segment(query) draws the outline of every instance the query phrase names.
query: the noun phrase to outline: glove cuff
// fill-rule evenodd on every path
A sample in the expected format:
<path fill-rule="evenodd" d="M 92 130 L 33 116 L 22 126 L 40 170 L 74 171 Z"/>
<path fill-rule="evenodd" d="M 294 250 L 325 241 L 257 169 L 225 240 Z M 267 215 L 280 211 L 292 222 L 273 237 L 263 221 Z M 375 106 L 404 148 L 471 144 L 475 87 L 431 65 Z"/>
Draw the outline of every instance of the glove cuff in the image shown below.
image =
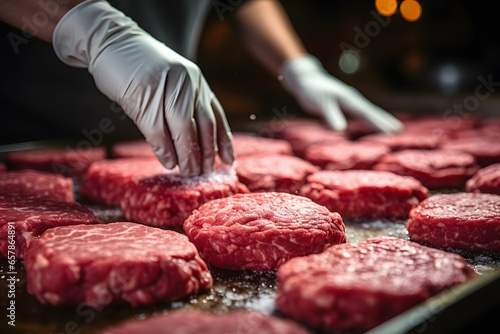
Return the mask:
<path fill-rule="evenodd" d="M 94 59 L 105 46 L 101 42 L 112 39 L 110 35 L 126 28 L 132 28 L 137 27 L 135 23 L 121 12 L 112 7 L 107 1 L 101 0 L 87 0 L 77 5 L 68 11 L 61 19 L 56 26 L 53 35 L 53 48 L 58 58 L 67 65 L 79 68 L 86 68 L 90 66 Z"/>
<path fill-rule="evenodd" d="M 278 80 L 280 80 L 285 89 L 292 93 L 297 86 L 301 76 L 315 72 L 325 73 L 327 72 L 319 60 L 315 57 L 310 54 L 306 54 L 286 61 L 282 64 L 280 68 Z"/>

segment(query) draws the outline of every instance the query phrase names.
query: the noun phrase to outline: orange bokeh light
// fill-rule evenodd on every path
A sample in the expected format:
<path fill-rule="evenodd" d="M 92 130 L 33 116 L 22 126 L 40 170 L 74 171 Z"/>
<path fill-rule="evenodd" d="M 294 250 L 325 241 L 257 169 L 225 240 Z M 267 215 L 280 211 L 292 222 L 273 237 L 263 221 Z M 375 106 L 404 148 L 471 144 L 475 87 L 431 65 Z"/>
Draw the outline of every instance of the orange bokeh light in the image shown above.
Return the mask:
<path fill-rule="evenodd" d="M 421 16 L 422 12 L 422 8 L 419 2 L 415 0 L 404 0 L 400 5 L 400 12 L 402 17 L 406 20 L 412 22 L 417 21 Z"/>
<path fill-rule="evenodd" d="M 396 11 L 397 9 L 397 5 L 398 5 L 396 0 L 376 0 L 375 2 L 375 6 L 378 13 L 384 16 L 389 16 L 393 15 Z"/>

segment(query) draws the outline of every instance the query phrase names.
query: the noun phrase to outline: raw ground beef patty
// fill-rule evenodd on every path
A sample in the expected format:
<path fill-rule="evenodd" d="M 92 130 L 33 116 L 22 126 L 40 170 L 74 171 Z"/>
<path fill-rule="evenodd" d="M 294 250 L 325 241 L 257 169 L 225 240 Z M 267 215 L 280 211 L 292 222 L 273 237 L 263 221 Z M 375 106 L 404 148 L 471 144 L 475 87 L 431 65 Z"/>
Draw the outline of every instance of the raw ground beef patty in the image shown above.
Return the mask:
<path fill-rule="evenodd" d="M 32 169 L 61 174 L 68 176 L 77 177 L 82 176 L 91 164 L 96 161 L 104 159 L 106 155 L 106 150 L 102 147 L 93 147 L 95 148 L 83 149 L 61 148 L 51 148 L 35 149 L 23 151 L 10 152 L 7 156 L 7 163 L 10 169 Z"/>
<path fill-rule="evenodd" d="M 376 326 L 445 289 L 464 282 L 477 275 L 459 255 L 427 247 L 401 239 L 389 237 L 378 237 L 357 243 L 343 244 L 330 247 L 322 253 L 288 260 L 278 271 L 277 305 L 284 314 L 300 321 L 305 321 L 315 325 L 338 329 L 349 329 L 366 330 Z"/>
<path fill-rule="evenodd" d="M 239 182 L 234 168 L 223 171 L 219 171 L 206 175 L 186 179 L 175 173 L 163 174 L 138 180 L 129 186 L 121 202 L 121 208 L 126 218 L 143 224 L 157 226 L 170 226 L 181 225 L 194 209 L 198 208 L 204 203 L 211 200 L 225 197 L 242 192 L 249 192 L 247 188 Z"/>
<path fill-rule="evenodd" d="M 248 134 L 236 133 L 233 138 L 233 146 L 236 157 L 239 158 L 258 154 L 262 155 L 266 154 L 279 155 L 293 155 L 292 148 L 288 142 L 284 140 L 257 137 Z"/>
<path fill-rule="evenodd" d="M 289 142 L 292 147 L 294 154 L 300 157 L 303 157 L 306 150 L 310 145 L 322 143 L 334 144 L 346 141 L 348 136 L 343 132 L 337 132 L 317 124 L 318 125 L 291 126 L 279 133 L 279 138 L 283 139 Z"/>
<path fill-rule="evenodd" d="M 218 200 L 212 201 L 203 205 L 190 216 L 184 223 L 184 230 L 190 239 L 197 247 L 202 257 L 206 259 L 209 263 L 217 267 L 234 270 L 250 269 L 257 270 L 273 270 L 290 258 L 320 252 L 334 244 L 346 242 L 345 227 L 339 214 L 328 211 L 325 207 L 316 204 L 304 197 L 283 193 L 263 193 L 241 194 Z"/>
<path fill-rule="evenodd" d="M 136 140 L 138 141 L 121 142 L 117 143 L 112 146 L 111 152 L 113 157 L 118 158 L 131 158 L 135 157 L 148 158 L 154 158 L 156 157 L 149 143 L 144 140 Z"/>
<path fill-rule="evenodd" d="M 485 193 L 500 194 L 500 163 L 498 164 L 494 164 L 479 170 L 473 177 L 466 182 L 466 190 L 469 192 L 480 192 Z"/>
<path fill-rule="evenodd" d="M 417 179 L 398 175 L 389 172 L 353 170 L 354 171 L 321 171 L 307 176 L 307 183 L 301 189 L 300 194 L 310 198 L 315 202 L 325 206 L 331 211 L 335 211 L 344 217 L 407 217 L 410 210 L 428 196 L 428 191 Z"/>
<path fill-rule="evenodd" d="M 24 170 L 20 171 L 12 171 L 0 173 L 0 195 L 11 196 L 22 196 L 44 198 L 66 202 L 74 202 L 73 182 L 71 178 L 65 177 L 61 175 L 31 170 Z"/>
<path fill-rule="evenodd" d="M 496 163 L 500 163 L 500 141 L 494 138 L 488 137 L 478 137 L 476 138 L 466 138 L 447 141 L 441 145 L 441 149 L 454 150 L 466 153 L 473 155 L 476 159 L 477 163 L 481 166 L 487 166 Z"/>
<path fill-rule="evenodd" d="M 221 334 L 225 333 L 258 334 L 308 334 L 309 332 L 293 322 L 275 317 L 255 312 L 245 311 L 241 311 L 218 314 L 196 311 L 182 311 L 145 320 L 137 320 L 129 321 L 117 327 L 106 330 L 103 334 L 132 334 L 145 333 L 168 334 L 176 333 L 189 334 Z"/>
<path fill-rule="evenodd" d="M 471 155 L 466 153 L 442 150 L 435 150 L 431 151 L 421 150 L 405 150 L 398 152 L 394 152 L 383 157 L 378 164 L 373 167 L 374 170 L 381 170 L 390 171 L 402 175 L 411 176 L 419 180 L 425 186 L 430 188 L 463 187 L 465 183 L 479 168 L 475 162 L 475 158 Z"/>
<path fill-rule="evenodd" d="M 397 151 L 409 149 L 417 149 L 428 150 L 435 149 L 439 145 L 443 138 L 441 135 L 435 135 L 428 133 L 422 133 L 407 131 L 395 134 L 373 134 L 360 138 L 360 142 L 367 142 L 383 144 L 388 147 L 393 151 Z"/>
<path fill-rule="evenodd" d="M 390 152 L 389 147 L 384 144 L 356 142 L 346 142 L 319 144 L 312 145 L 307 148 L 304 154 L 304 159 L 324 169 L 333 170 L 364 169 L 370 169 L 381 157 Z"/>
<path fill-rule="evenodd" d="M 267 136 L 274 138 L 284 138 L 284 133 L 292 129 L 299 129 L 309 128 L 321 131 L 323 130 L 327 130 L 327 127 L 322 124 L 319 119 L 307 118 L 285 118 L 278 117 L 273 119 L 263 126 L 264 130 Z"/>
<path fill-rule="evenodd" d="M 422 115 L 414 118 L 405 120 L 404 122 L 405 128 L 405 132 L 427 134 L 431 136 L 435 136 L 441 134 L 445 135 L 445 137 L 471 129 L 479 125 L 480 119 L 473 116 L 474 117 L 465 118 L 460 115 L 448 115 L 444 117 L 433 115 Z"/>
<path fill-rule="evenodd" d="M 415 241 L 439 247 L 447 247 L 480 250 L 500 251 L 500 195 L 467 193 L 433 195 L 428 198 L 411 211 L 407 226 L 410 238 Z"/>
<path fill-rule="evenodd" d="M 128 187 L 136 180 L 160 174 L 172 173 L 168 170 L 155 158 L 122 158 L 124 159 L 104 160 L 93 163 L 85 174 L 80 190 L 83 195 L 91 200 L 109 205 L 119 205 Z"/>
<path fill-rule="evenodd" d="M 179 299 L 187 295 L 196 293 L 200 290 L 212 288 L 212 277 L 205 264 L 194 247 L 185 236 L 176 232 L 158 229 L 133 223 L 112 223 L 107 224 L 58 227 L 48 230 L 38 239 L 33 241 L 26 252 L 25 261 L 28 280 L 28 292 L 34 295 L 42 302 L 54 305 L 77 304 L 81 303 L 93 307 L 99 307 L 121 302 L 127 302 L 134 306 L 149 304 L 162 301 Z"/>
<path fill-rule="evenodd" d="M 13 253 L 8 254 L 9 239 L 12 229 L 10 226 L 14 226 L 15 254 L 17 258 L 22 258 L 26 248 L 34 238 L 38 237 L 46 230 L 57 226 L 83 224 L 91 224 L 100 222 L 90 210 L 76 202 L 70 203 L 41 198 L 22 196 L 10 196 L 0 195 L 0 257 L 6 257 Z"/>
<path fill-rule="evenodd" d="M 255 156 L 249 156 L 237 159 L 236 171 L 240 181 L 247 186 L 249 190 L 254 192 L 261 191 L 272 191 L 292 193 L 296 193 L 305 182 L 306 176 L 319 170 L 310 163 L 297 157 L 282 155 L 257 155 Z"/>

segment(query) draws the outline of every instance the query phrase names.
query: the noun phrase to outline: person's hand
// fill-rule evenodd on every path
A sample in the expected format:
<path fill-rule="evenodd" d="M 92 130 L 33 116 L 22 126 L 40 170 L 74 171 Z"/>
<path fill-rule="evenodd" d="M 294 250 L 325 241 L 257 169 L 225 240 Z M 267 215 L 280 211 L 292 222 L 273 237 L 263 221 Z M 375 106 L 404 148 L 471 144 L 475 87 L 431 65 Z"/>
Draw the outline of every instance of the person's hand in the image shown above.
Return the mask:
<path fill-rule="evenodd" d="M 346 129 L 347 123 L 343 112 L 353 115 L 366 121 L 379 130 L 388 133 L 397 132 L 403 129 L 402 123 L 389 113 L 367 100 L 360 92 L 327 73 L 317 58 L 310 55 L 303 55 L 285 62 L 281 67 L 282 83 L 285 89 L 295 97 L 301 107 L 307 112 L 313 115 L 323 117 L 331 128 L 341 131 Z"/>
<path fill-rule="evenodd" d="M 136 124 L 152 147 L 157 157 L 166 168 L 172 168 L 178 163 L 182 176 L 193 176 L 213 171 L 215 155 L 218 151 L 222 161 L 228 164 L 234 161 L 231 134 L 223 109 L 197 66 L 152 37 L 144 31 L 133 21 L 104 1 L 85 1 L 72 9 L 62 17 L 55 29 L 53 36 L 53 47 L 58 57 L 65 63 L 74 67 L 87 68 L 92 75 L 99 90 L 113 101 L 116 101 Z"/>

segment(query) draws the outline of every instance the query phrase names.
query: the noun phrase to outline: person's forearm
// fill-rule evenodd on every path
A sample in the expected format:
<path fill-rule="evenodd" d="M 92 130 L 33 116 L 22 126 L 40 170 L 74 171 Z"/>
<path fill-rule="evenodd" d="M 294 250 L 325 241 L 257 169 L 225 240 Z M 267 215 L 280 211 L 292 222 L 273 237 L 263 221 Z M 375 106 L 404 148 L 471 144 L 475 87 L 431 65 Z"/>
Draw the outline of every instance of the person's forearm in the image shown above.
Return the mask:
<path fill-rule="evenodd" d="M 275 75 L 279 74 L 279 69 L 283 62 L 285 61 L 307 53 L 305 48 L 292 26 L 280 2 L 276 0 L 250 0 L 241 6 L 235 13 L 235 20 L 241 32 L 244 44 L 257 59 L 269 70 Z"/>
<path fill-rule="evenodd" d="M 23 29 L 27 26 L 27 22 L 36 27 L 36 31 L 26 31 L 32 33 L 36 37 L 50 43 L 52 40 L 52 34 L 57 24 L 64 14 L 83 0 L 0 0 L 0 20 L 19 29 Z"/>

